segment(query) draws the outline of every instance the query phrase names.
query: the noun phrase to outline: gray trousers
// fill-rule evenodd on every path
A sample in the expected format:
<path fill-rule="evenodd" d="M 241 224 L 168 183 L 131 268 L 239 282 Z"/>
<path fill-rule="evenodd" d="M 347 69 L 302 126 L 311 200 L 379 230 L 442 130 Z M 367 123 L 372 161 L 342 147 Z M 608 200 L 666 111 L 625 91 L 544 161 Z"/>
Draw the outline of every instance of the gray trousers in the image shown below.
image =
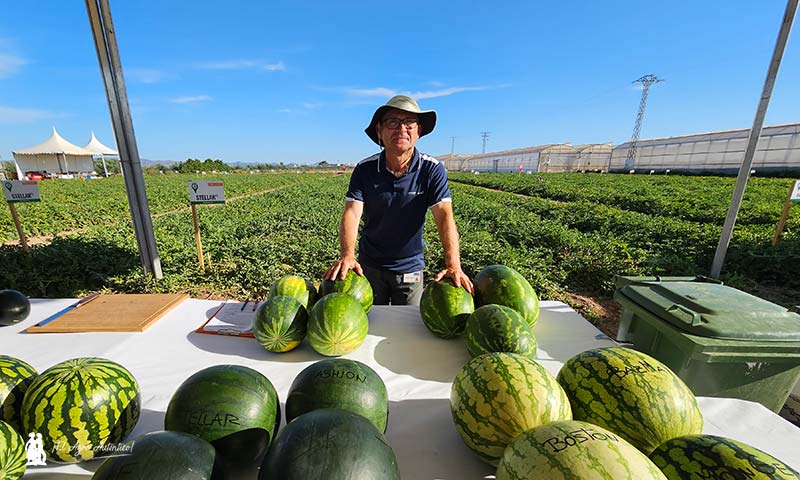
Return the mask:
<path fill-rule="evenodd" d="M 362 269 L 372 288 L 374 297 L 373 301 L 373 305 L 419 305 L 423 289 L 423 276 L 421 271 L 419 277 L 419 282 L 413 283 L 407 283 L 403 282 L 403 274 L 381 269 L 376 269 L 368 266 L 362 265 Z"/>

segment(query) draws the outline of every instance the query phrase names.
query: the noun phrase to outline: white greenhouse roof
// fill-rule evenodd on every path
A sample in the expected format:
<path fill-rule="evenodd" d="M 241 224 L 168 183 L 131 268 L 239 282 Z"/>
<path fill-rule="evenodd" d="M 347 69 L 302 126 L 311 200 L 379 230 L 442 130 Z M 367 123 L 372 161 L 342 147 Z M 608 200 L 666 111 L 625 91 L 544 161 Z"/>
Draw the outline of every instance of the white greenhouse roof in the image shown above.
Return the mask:
<path fill-rule="evenodd" d="M 25 149 L 18 150 L 11 152 L 16 155 L 58 154 L 81 155 L 93 156 L 93 153 L 73 144 L 66 140 L 58 134 L 54 127 L 53 132 L 49 139 L 42 143 Z"/>
<path fill-rule="evenodd" d="M 95 136 L 93 132 L 91 132 L 91 139 L 89 143 L 82 148 L 95 154 L 106 155 L 118 155 L 118 152 L 105 145 L 98 140 Z"/>

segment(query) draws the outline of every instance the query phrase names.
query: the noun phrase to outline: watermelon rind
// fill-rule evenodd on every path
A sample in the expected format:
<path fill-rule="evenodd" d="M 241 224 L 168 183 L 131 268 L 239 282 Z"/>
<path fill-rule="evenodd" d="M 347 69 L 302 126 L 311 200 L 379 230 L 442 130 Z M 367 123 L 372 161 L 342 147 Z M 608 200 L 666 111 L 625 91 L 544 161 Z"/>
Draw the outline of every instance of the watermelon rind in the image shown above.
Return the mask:
<path fill-rule="evenodd" d="M 16 480 L 22 477 L 26 470 L 27 462 L 25 443 L 21 435 L 9 424 L 0 420 L 0 479 L 5 480 Z"/>
<path fill-rule="evenodd" d="M 647 455 L 664 441 L 678 436 L 702 433 L 703 419 L 695 396 L 682 380 L 664 364 L 644 353 L 626 347 L 605 347 L 588 350 L 572 357 L 562 366 L 557 377 L 570 399 L 574 419 L 589 422 L 605 428 L 621 436 Z"/>
<path fill-rule="evenodd" d="M 10 425 L 22 435 L 26 433 L 22 430 L 21 421 L 21 409 L 24 395 L 30 385 L 33 381 L 37 374 L 36 370 L 24 361 L 10 356 L 0 355 L 0 421 L 4 421 Z"/>
<path fill-rule="evenodd" d="M 271 286 L 268 299 L 281 295 L 292 297 L 301 303 L 306 310 L 310 310 L 318 299 L 318 291 L 312 282 L 302 277 L 295 275 L 285 275 L 272 283 Z"/>
<path fill-rule="evenodd" d="M 496 473 L 496 480 L 527 480 L 531 479 L 566 480 L 570 479 L 591 480 L 611 479 L 616 480 L 665 480 L 666 478 L 661 471 L 650 459 L 621 437 L 601 427 L 586 422 L 566 420 L 553 422 L 528 430 L 519 436 L 505 449 Z"/>
<path fill-rule="evenodd" d="M 535 360 L 537 349 L 537 343 L 532 328 L 518 312 L 506 306 L 490 304 L 479 307 L 468 318 L 465 329 L 465 343 L 470 356 L 475 357 L 486 353 L 499 352 L 516 353 Z"/>
<path fill-rule="evenodd" d="M 344 293 L 331 293 L 320 298 L 313 308 L 309 317 L 307 332 L 307 338 L 309 343 L 315 351 L 326 356 L 338 356 L 352 352 L 362 344 L 368 332 L 369 325 L 367 316 L 358 301 L 353 297 Z"/>
<path fill-rule="evenodd" d="M 423 291 L 420 301 L 420 314 L 424 324 L 433 334 L 441 338 L 450 339 L 462 334 L 468 317 L 475 309 L 473 297 L 462 286 L 456 286 L 450 278 L 445 277 L 441 281 L 429 283 Z"/>
<path fill-rule="evenodd" d="M 539 298 L 527 279 L 515 270 L 505 265 L 491 265 L 486 267 L 477 274 L 474 280 L 475 298 L 477 306 L 492 304 L 504 305 L 518 311 L 532 327 L 536 324 L 540 311 Z"/>
<path fill-rule="evenodd" d="M 253 323 L 253 332 L 256 339 L 265 349 L 271 352 L 280 353 L 291 351 L 300 345 L 306 334 L 308 315 L 302 304 L 294 298 L 287 296 L 277 295 L 258 306 Z"/>
<path fill-rule="evenodd" d="M 373 290 L 370 283 L 365 276 L 358 275 L 354 270 L 349 270 L 344 279 L 337 278 L 334 280 L 323 280 L 320 285 L 319 292 L 320 297 L 336 292 L 343 293 L 353 296 L 360 304 L 365 312 L 369 312 L 373 304 Z"/>

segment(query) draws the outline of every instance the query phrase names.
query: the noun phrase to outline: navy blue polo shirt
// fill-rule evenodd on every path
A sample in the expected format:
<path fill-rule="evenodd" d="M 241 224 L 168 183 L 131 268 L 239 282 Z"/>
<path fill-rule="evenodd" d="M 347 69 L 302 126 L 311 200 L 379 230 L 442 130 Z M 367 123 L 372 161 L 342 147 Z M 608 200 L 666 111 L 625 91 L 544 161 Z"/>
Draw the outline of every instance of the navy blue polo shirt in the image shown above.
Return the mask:
<path fill-rule="evenodd" d="M 408 273 L 422 270 L 424 266 L 423 235 L 425 216 L 429 208 L 443 201 L 452 201 L 444 165 L 434 158 L 419 152 L 416 148 L 407 173 L 398 179 L 386 169 L 384 152 L 364 159 L 354 169 L 351 177 L 346 199 L 363 203 L 363 222 L 359 243 L 359 262 L 370 267 L 385 269 L 399 273 Z"/>

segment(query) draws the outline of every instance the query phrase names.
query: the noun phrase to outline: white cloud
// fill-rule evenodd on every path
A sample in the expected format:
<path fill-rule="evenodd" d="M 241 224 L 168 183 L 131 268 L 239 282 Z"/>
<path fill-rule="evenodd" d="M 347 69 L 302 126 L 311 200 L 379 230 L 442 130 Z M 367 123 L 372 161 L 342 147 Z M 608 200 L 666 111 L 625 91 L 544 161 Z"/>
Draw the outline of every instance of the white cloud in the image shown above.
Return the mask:
<path fill-rule="evenodd" d="M 214 62 L 206 62 L 197 64 L 197 68 L 210 69 L 221 69 L 225 70 L 246 69 L 256 69 L 268 71 L 285 71 L 286 69 L 285 65 L 281 62 L 275 63 L 269 63 L 258 60 L 247 60 L 242 59 L 238 60 L 233 60 Z"/>
<path fill-rule="evenodd" d="M 302 104 L 305 109 L 317 109 L 322 107 L 323 105 L 322 103 L 318 103 L 306 102 Z"/>
<path fill-rule="evenodd" d="M 198 103 L 200 102 L 211 101 L 213 97 L 203 94 L 205 95 L 187 96 L 182 96 L 169 99 L 169 103 L 185 104 Z"/>
<path fill-rule="evenodd" d="M 278 109 L 277 112 L 282 113 L 292 113 L 293 111 L 293 110 L 288 108 L 284 108 L 282 109 Z"/>
<path fill-rule="evenodd" d="M 68 116 L 67 114 L 52 112 L 46 110 L 0 106 L 0 123 L 22 123 L 33 122 L 45 119 L 60 118 Z"/>
<path fill-rule="evenodd" d="M 140 83 L 151 84 L 158 83 L 172 77 L 172 75 L 160 70 L 144 68 L 131 68 L 126 71 L 128 75 L 131 79 Z"/>
<path fill-rule="evenodd" d="M 21 67 L 29 62 L 19 56 L 8 53 L 0 53 L 0 78 L 7 78 L 17 73 L 21 68 Z"/>
<path fill-rule="evenodd" d="M 347 93 L 357 96 L 384 97 L 390 97 L 396 95 L 406 95 L 416 99 L 423 99 L 441 97 L 469 91 L 482 91 L 509 87 L 509 84 L 503 84 L 499 85 L 476 86 L 466 87 L 454 87 L 444 88 L 436 90 L 420 91 L 413 92 L 409 91 L 402 91 L 381 87 L 366 89 L 346 89 Z"/>

